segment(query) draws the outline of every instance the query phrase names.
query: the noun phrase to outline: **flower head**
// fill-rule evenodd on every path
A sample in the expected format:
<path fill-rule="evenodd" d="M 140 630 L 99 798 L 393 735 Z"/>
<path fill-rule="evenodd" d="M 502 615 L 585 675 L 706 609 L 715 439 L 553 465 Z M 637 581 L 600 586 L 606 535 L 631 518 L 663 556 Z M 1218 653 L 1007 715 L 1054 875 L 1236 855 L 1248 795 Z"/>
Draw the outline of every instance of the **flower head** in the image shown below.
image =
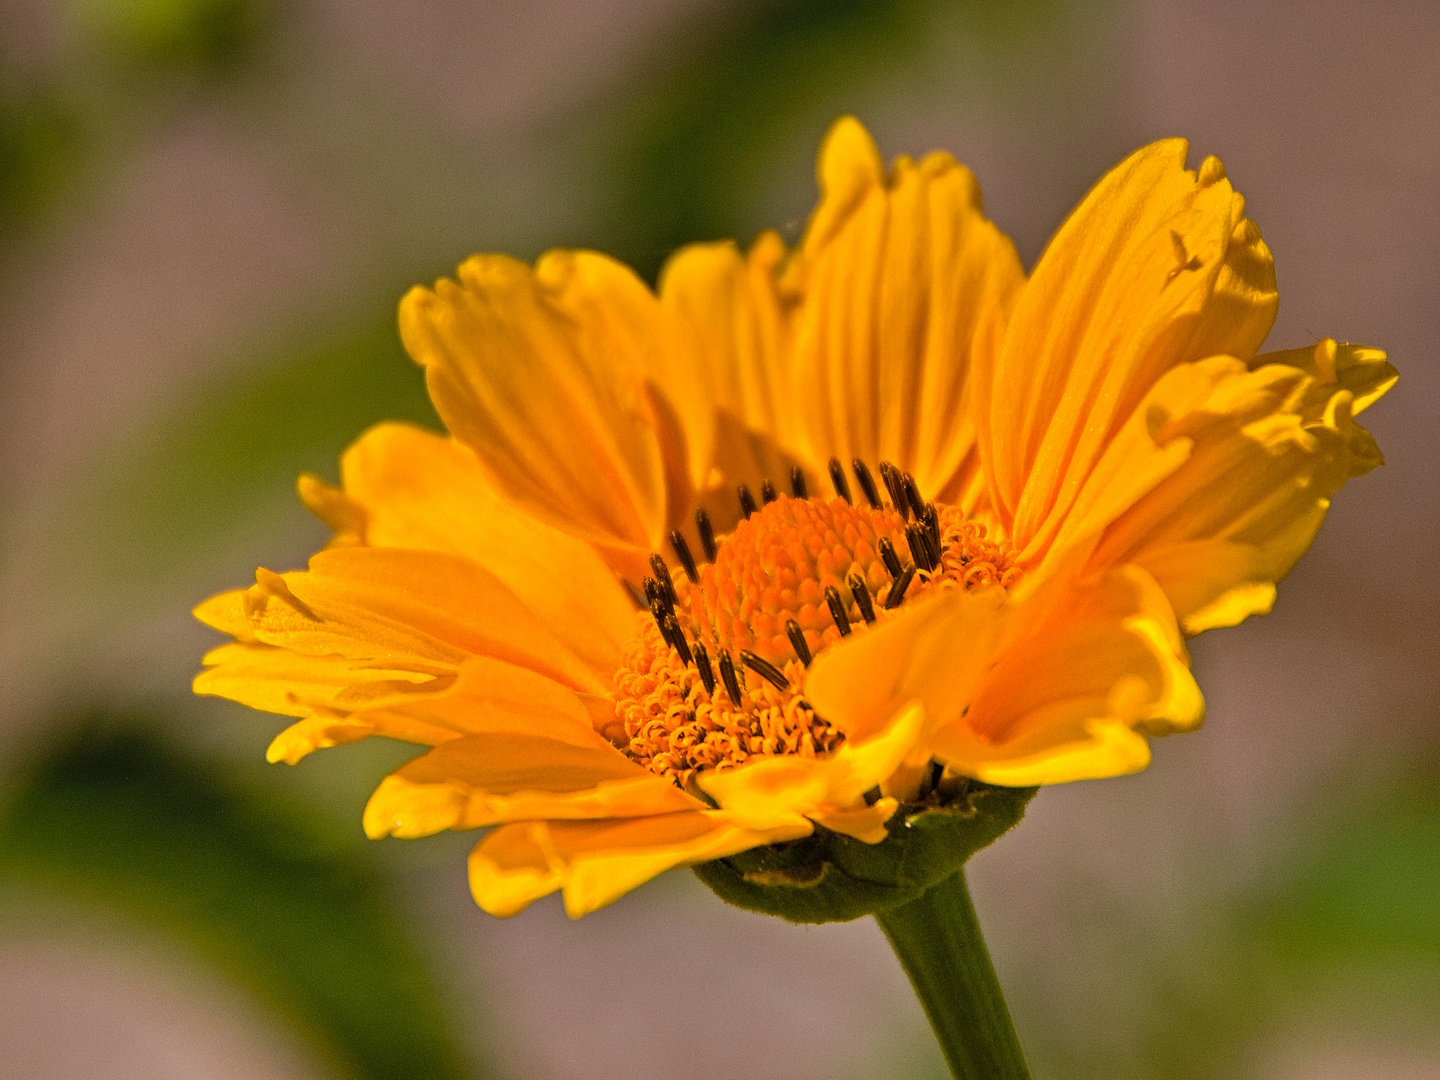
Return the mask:
<path fill-rule="evenodd" d="M 1332 342 L 1259 355 L 1278 303 L 1271 255 L 1216 158 L 1188 172 L 1180 139 L 1146 146 L 1109 173 L 1070 215 L 1027 278 L 1010 243 L 983 215 L 974 177 L 944 153 L 884 166 L 865 129 L 846 118 L 832 128 L 819 157 L 820 203 L 795 251 L 767 232 L 744 255 L 729 243 L 692 245 L 673 256 L 655 293 L 623 266 L 594 252 L 550 252 L 533 267 L 497 255 L 469 259 L 457 275 L 401 301 L 400 329 L 450 435 L 382 423 L 345 452 L 340 489 L 303 476 L 299 493 L 335 534 L 304 572 L 257 572 L 256 585 L 207 600 L 196 615 L 236 639 L 210 652 L 195 689 L 300 718 L 271 744 L 272 761 L 378 734 L 432 747 L 379 785 L 364 814 L 372 837 L 491 827 L 471 856 L 471 888 L 484 909 L 506 915 L 559 888 L 572 915 L 591 911 L 658 873 L 821 833 L 875 845 L 892 833 L 897 809 L 954 802 L 972 783 L 1018 787 L 1135 772 L 1150 760 L 1146 736 L 1196 727 L 1204 713 L 1182 638 L 1270 610 L 1277 582 L 1309 544 L 1336 489 L 1382 460 L 1371 436 L 1352 420 L 1396 380 L 1382 353 Z"/>

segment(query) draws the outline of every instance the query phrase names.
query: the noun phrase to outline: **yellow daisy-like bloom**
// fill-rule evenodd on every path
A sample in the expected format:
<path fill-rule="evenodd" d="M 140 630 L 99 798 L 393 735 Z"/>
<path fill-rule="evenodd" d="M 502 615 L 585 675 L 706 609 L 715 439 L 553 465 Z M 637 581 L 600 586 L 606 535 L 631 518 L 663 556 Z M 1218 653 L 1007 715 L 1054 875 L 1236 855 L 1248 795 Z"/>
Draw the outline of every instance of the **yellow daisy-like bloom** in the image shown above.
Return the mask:
<path fill-rule="evenodd" d="M 879 843 L 894 812 L 960 777 L 1014 787 L 1127 774 L 1149 763 L 1148 735 L 1195 728 L 1204 712 L 1182 637 L 1269 611 L 1277 583 L 1309 544 L 1336 489 L 1382 461 L 1371 436 L 1351 419 L 1392 386 L 1396 373 L 1377 350 L 1333 343 L 1256 355 L 1276 315 L 1272 257 L 1215 157 L 1187 172 L 1181 139 L 1142 148 L 1101 180 L 1054 237 L 1027 280 L 1010 241 L 983 216 L 975 178 L 945 153 L 884 164 L 858 121 L 842 119 L 819 154 L 820 202 L 797 249 L 766 232 L 745 255 L 728 243 L 692 245 L 670 259 L 655 293 L 625 267 L 595 252 L 550 252 L 533 267 L 502 256 L 476 256 L 432 290 L 416 288 L 400 304 L 401 334 L 451 435 L 382 423 L 345 452 L 340 489 L 304 476 L 300 495 L 336 534 L 303 572 L 258 571 L 255 585 L 204 602 L 197 617 L 236 639 L 211 651 L 194 688 L 300 719 L 275 739 L 268 756 L 293 763 L 313 750 L 378 734 L 433 747 L 381 783 L 363 817 L 371 837 L 490 827 L 470 858 L 471 888 L 483 909 L 504 916 L 559 888 L 572 916 L 596 909 L 658 873 L 825 830 Z"/>

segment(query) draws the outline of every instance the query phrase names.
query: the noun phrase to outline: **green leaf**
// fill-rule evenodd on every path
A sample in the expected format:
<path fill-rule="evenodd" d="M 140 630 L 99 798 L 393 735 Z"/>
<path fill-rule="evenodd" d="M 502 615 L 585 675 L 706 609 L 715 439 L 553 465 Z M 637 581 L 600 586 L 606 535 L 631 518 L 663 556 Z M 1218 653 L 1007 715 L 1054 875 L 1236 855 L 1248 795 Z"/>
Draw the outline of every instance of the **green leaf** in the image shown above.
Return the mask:
<path fill-rule="evenodd" d="M 312 811 L 279 796 L 273 786 L 256 784 L 249 769 L 242 784 L 232 770 L 181 751 L 135 719 L 101 714 L 85 721 L 39 759 L 13 792 L 0 823 L 0 875 L 9 882 L 113 909 L 169 933 L 248 987 L 311 1041 L 341 1074 L 369 1080 L 456 1080 L 469 1074 L 440 1004 L 436 989 L 390 897 L 387 883 L 360 842 L 336 834 Z"/>

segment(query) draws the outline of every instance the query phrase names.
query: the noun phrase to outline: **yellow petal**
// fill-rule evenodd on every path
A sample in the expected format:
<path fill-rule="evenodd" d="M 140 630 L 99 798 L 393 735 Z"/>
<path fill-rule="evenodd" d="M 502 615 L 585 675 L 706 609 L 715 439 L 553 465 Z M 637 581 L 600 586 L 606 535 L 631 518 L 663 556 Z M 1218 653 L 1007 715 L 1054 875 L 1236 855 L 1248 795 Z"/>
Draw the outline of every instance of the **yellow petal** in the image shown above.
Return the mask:
<path fill-rule="evenodd" d="M 901 156 L 886 179 L 874 143 L 857 121 L 847 117 L 834 125 L 820 153 L 821 198 L 800 251 L 786 272 L 785 285 L 804 297 L 795 342 L 795 379 L 814 458 L 888 460 L 913 473 L 925 496 L 955 501 L 978 471 L 974 428 L 967 401 L 971 371 L 981 353 L 994 353 L 1025 277 L 1012 243 L 983 216 L 979 189 L 972 174 L 947 154 L 934 153 L 917 162 Z"/>
<path fill-rule="evenodd" d="M 245 590 L 237 589 L 218 594 L 204 601 L 193 610 L 192 614 L 202 623 L 233 637 L 238 641 L 254 643 L 256 640 L 245 610 Z"/>
<path fill-rule="evenodd" d="M 831 831 L 846 835 L 870 844 L 882 843 L 888 836 L 887 823 L 899 808 L 899 801 L 892 796 L 884 796 L 873 804 L 846 810 L 815 814 L 812 820 Z"/>
<path fill-rule="evenodd" d="M 330 546 L 351 546 L 365 544 L 369 523 L 369 515 L 366 508 L 342 491 L 327 484 L 322 478 L 310 473 L 302 473 L 297 480 L 297 493 L 307 509 L 332 530 Z"/>
<path fill-rule="evenodd" d="M 447 829 L 468 829 L 527 819 L 591 819 L 653 815 L 698 808 L 699 804 L 666 779 L 635 764 L 596 734 L 588 747 L 534 735 L 481 734 L 446 742 L 387 777 L 372 795 L 365 810 L 364 823 L 367 836 L 414 838 Z"/>
<path fill-rule="evenodd" d="M 1138 151 L 1101 180 L 1060 229 L 1040 259 L 1012 314 L 998 363 L 992 373 L 978 381 L 977 421 L 994 503 L 1025 562 L 1036 561 L 1053 538 L 1090 470 L 1157 380 L 1176 365 L 1219 354 L 1249 359 L 1268 333 L 1277 306 L 1273 264 L 1256 226 L 1243 217 L 1243 200 L 1232 189 L 1218 160 L 1208 157 L 1196 174 L 1184 170 L 1185 141 L 1168 139 Z"/>
<path fill-rule="evenodd" d="M 928 726 L 944 724 L 960 714 L 981 679 L 1004 623 L 1004 592 L 996 589 L 972 592 L 946 590 L 907 607 L 903 613 L 834 646 L 817 658 L 805 681 L 805 693 L 818 712 L 846 733 L 847 741 L 864 743 L 886 729 L 908 704 L 922 703 Z"/>
<path fill-rule="evenodd" d="M 1167 592 L 1187 634 L 1232 624 L 1270 609 L 1275 586 L 1313 540 L 1334 493 L 1351 477 L 1365 473 L 1382 459 L 1368 432 L 1351 421 L 1357 392 L 1367 405 L 1394 384 L 1394 371 L 1379 352 L 1324 342 L 1314 349 L 1256 356 L 1248 370 L 1237 362 L 1206 362 L 1215 379 L 1202 402 L 1156 426 L 1156 440 L 1189 445 L 1185 461 L 1113 520 L 1090 561 L 1092 569 L 1131 561 L 1146 568 Z"/>
<path fill-rule="evenodd" d="M 453 683 L 441 693 L 392 698 L 368 705 L 367 710 L 403 710 L 416 719 L 440 725 L 460 734 L 514 734 L 539 735 L 585 747 L 597 745 L 597 729 L 614 720 L 614 705 L 609 696 L 593 696 L 576 691 L 539 672 L 491 657 L 483 656 L 466 659 Z"/>
<path fill-rule="evenodd" d="M 504 660 L 549 677 L 579 692 L 607 695 L 609 687 L 542 625 L 495 577 L 469 561 L 439 553 L 377 548 L 345 547 L 322 551 L 312 558 L 309 570 L 280 575 L 258 570 L 256 585 L 245 592 L 245 611 L 258 641 L 311 656 L 338 656 L 359 664 L 435 674 L 452 674 L 465 659 L 478 655 Z"/>
<path fill-rule="evenodd" d="M 1143 768 L 1150 759 L 1143 733 L 1158 734 L 1197 727 L 1203 717 L 1203 701 L 1188 668 L 1188 660 L 1166 597 L 1143 570 L 1126 566 L 1085 584 L 1055 581 L 1029 607 L 1018 606 L 991 668 L 965 714 L 932 735 L 934 754 L 953 770 L 997 785 L 1024 786 L 1120 775 Z"/>
<path fill-rule="evenodd" d="M 807 224 L 805 246 L 823 246 L 842 230 L 849 218 L 884 179 L 884 162 L 873 139 L 860 121 L 852 116 L 843 116 L 832 124 L 823 141 L 817 160 L 816 179 L 821 192 L 821 199 Z"/>
<path fill-rule="evenodd" d="M 643 373 L 670 485 L 668 505 L 670 523 L 678 523 L 689 508 L 689 488 L 706 477 L 712 452 L 714 415 L 713 403 L 697 358 L 697 347 L 687 324 L 673 318 L 652 292 L 631 270 L 606 255 L 585 251 L 551 251 L 540 259 L 535 270 L 537 280 L 594 340 L 593 347 L 610 357 L 627 356 L 630 364 Z"/>
<path fill-rule="evenodd" d="M 588 822 L 529 822 L 504 825 L 492 831 L 476 847 L 470 857 L 470 885 L 479 907 L 501 918 L 515 914 L 539 897 L 563 888 L 566 911 L 574 919 L 606 905 L 666 870 L 721 858 L 764 844 L 799 838 L 811 832 L 809 823 L 769 833 L 758 833 L 735 825 L 722 811 L 691 811 L 650 817 Z"/>
<path fill-rule="evenodd" d="M 602 678 L 608 679 L 620 662 L 622 648 L 633 633 L 634 604 L 623 585 L 589 545 L 520 512 L 493 490 L 472 450 L 457 441 L 406 424 L 384 423 L 369 430 L 343 454 L 341 467 L 343 495 L 313 479 L 302 486 L 302 496 L 327 522 L 326 512 L 349 524 L 352 543 L 433 551 L 466 557 L 496 576 L 544 625 Z"/>
<path fill-rule="evenodd" d="M 1194 635 L 1209 629 L 1235 625 L 1251 616 L 1270 613 L 1276 598 L 1276 581 L 1279 575 L 1273 562 L 1259 545 L 1212 539 L 1150 545 L 1134 560 L 1144 568 L 1164 590 L 1185 633 Z M 1305 524 L 1310 533 L 1319 523 L 1318 516 Z"/>
<path fill-rule="evenodd" d="M 266 757 L 270 763 L 284 762 L 293 765 L 316 750 L 354 743 L 375 735 L 423 745 L 438 745 L 460 736 L 448 727 L 428 723 L 399 711 L 346 713 L 342 711 L 322 710 L 288 727 L 275 737 L 267 748 Z"/>
<path fill-rule="evenodd" d="M 421 688 L 438 689 L 435 676 L 406 669 L 363 666 L 338 656 L 310 656 L 260 643 L 240 642 L 219 646 L 204 656 L 205 669 L 194 678 L 193 692 L 229 698 L 256 709 L 293 716 L 309 716 L 322 707 L 334 705 L 344 694 L 352 701 L 360 697 L 390 696 Z"/>
<path fill-rule="evenodd" d="M 1340 343 L 1326 336 L 1311 348 L 1285 348 L 1275 353 L 1262 353 L 1250 360 L 1250 367 L 1257 370 L 1275 364 L 1285 367 L 1294 367 L 1309 376 L 1299 414 L 1311 422 L 1322 419 L 1332 400 L 1343 392 L 1349 395 L 1351 415 L 1357 416 L 1390 392 L 1391 387 L 1400 380 L 1400 374 L 1378 348 Z"/>
<path fill-rule="evenodd" d="M 1270 364 L 1282 364 L 1298 368 L 1313 379 L 1307 394 L 1307 419 L 1317 419 L 1323 409 L 1319 407 L 1336 391 L 1345 390 L 1352 396 L 1352 414 L 1358 415 L 1390 390 L 1400 377 L 1383 351 L 1365 346 L 1337 342 L 1329 338 L 1321 340 L 1314 348 L 1303 348 L 1265 353 L 1252 358 L 1251 367 L 1259 367 Z"/>
<path fill-rule="evenodd" d="M 783 485 L 793 466 L 805 464 L 797 438 L 796 401 L 789 342 L 794 303 L 779 290 L 778 273 L 786 249 L 776 233 L 763 233 L 745 257 L 732 242 L 687 245 L 668 260 L 661 274 L 659 291 L 662 303 L 693 327 L 699 363 L 715 412 L 714 470 L 708 484 L 722 493 L 711 512 L 718 528 L 727 532 L 736 516 L 734 488 L 743 482 L 756 492 L 764 479 Z"/>
<path fill-rule="evenodd" d="M 284 760 L 293 764 L 313 750 L 376 735 L 433 746 L 471 734 L 539 736 L 582 747 L 596 746 L 598 728 L 616 723 L 611 699 L 580 694 L 539 673 L 489 657 L 475 657 L 461 663 L 458 676 L 425 685 L 422 692 L 384 694 L 379 688 L 364 694 L 356 692 L 371 685 L 357 682 L 316 710 L 320 713 L 285 730 L 271 745 L 267 755 L 271 761 Z"/>
<path fill-rule="evenodd" d="M 883 831 L 872 828 L 876 812 L 856 818 L 848 817 L 864 809 L 863 794 L 886 781 L 917 747 L 925 720 L 924 706 L 915 703 L 896 712 L 878 734 L 865 740 L 848 739 L 832 756 L 821 759 L 788 756 L 756 758 L 734 769 L 699 774 L 699 784 L 737 824 L 759 831 L 798 824 L 800 818 L 829 819 L 845 826 L 847 822 L 868 835 L 883 839 Z M 888 814 L 877 823 L 883 826 Z"/>
<path fill-rule="evenodd" d="M 432 400 L 451 431 L 474 450 L 490 483 L 519 508 L 597 547 L 614 568 L 638 581 L 649 551 L 659 547 L 671 520 L 679 521 L 689 508 L 692 470 L 707 468 L 713 432 L 707 434 L 708 411 L 685 335 L 640 280 L 616 262 L 594 254 L 553 252 L 533 269 L 503 256 L 476 256 L 459 267 L 460 283 L 441 280 L 433 291 L 413 288 L 400 305 L 400 333 L 411 356 L 425 367 Z"/>
<path fill-rule="evenodd" d="M 1027 596 L 1058 575 L 1080 572 L 1105 529 L 1184 465 L 1193 451 L 1193 441 L 1182 424 L 1183 419 L 1203 411 L 1218 389 L 1245 372 L 1245 364 L 1231 357 L 1217 357 L 1173 368 L 1158 380 L 1140 407 L 1110 441 L 1103 454 L 1090 471 L 1038 565 L 1033 566 L 1017 591 Z"/>
<path fill-rule="evenodd" d="M 1126 722 L 1106 718 L 1107 708 L 1082 700 L 1057 702 L 1033 713 L 1032 723 L 1050 733 L 1016 741 L 1002 750 L 993 749 L 962 730 L 952 733 L 949 741 L 936 752 L 953 755 L 952 769 L 1000 786 L 1019 787 L 1115 777 L 1143 771 L 1153 758 L 1147 740 Z"/>

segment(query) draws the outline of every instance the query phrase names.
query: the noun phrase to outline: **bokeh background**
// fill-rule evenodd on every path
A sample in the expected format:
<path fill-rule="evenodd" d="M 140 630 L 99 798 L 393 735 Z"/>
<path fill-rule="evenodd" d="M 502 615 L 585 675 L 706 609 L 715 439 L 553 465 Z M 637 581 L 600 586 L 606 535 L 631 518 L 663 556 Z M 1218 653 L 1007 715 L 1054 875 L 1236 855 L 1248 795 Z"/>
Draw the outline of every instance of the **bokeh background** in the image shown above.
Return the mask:
<path fill-rule="evenodd" d="M 1094 179 L 1138 144 L 1175 133 L 1223 159 L 1275 252 L 1283 302 L 1271 344 L 1288 348 L 1328 335 L 1387 347 L 1403 382 L 1367 419 L 1390 463 L 1346 490 L 1270 616 L 1192 643 L 1211 712 L 1202 733 L 1158 743 L 1153 767 L 1135 778 L 1043 790 L 1022 826 L 971 864 L 975 900 L 1038 1078 L 1440 1078 L 1440 375 L 1440 5 L 1419 0 L 0 0 L 0 1077 L 46 1078 L 756 1078 L 942 1077 L 944 1068 L 918 1008 L 874 923 L 802 929 L 725 908 L 686 873 L 674 873 L 574 925 L 549 901 L 503 923 L 475 910 L 463 879 L 468 837 L 366 843 L 359 812 L 376 779 L 412 751 L 368 743 L 315 756 L 293 769 L 262 762 L 281 719 L 189 695 L 188 682 L 212 636 L 187 616 L 194 601 L 268 568 L 295 568 L 324 538 L 292 494 L 302 468 L 334 477 L 337 452 L 367 425 L 386 416 L 436 423 L 393 328 L 396 298 L 480 249 L 534 256 L 551 246 L 598 246 L 651 275 L 677 244 L 782 227 L 795 238 L 814 198 L 813 155 L 828 122 L 847 110 L 866 120 L 887 155 L 947 147 L 970 165 L 1027 263 Z"/>

